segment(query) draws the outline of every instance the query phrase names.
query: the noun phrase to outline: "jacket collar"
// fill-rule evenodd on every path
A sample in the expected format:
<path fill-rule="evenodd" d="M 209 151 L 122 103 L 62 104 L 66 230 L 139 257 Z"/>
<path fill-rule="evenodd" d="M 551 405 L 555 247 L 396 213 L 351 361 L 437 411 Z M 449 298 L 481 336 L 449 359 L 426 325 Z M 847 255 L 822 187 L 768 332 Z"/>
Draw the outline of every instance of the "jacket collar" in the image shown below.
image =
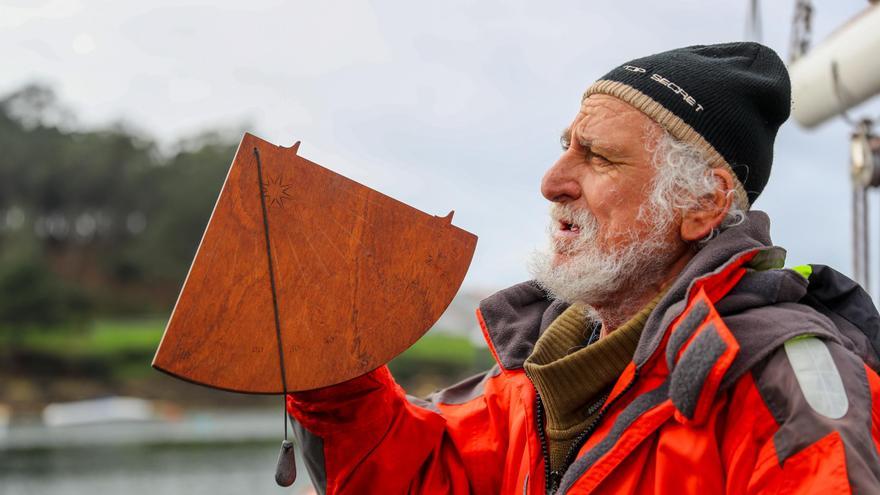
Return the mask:
<path fill-rule="evenodd" d="M 656 351 L 669 324 L 685 309 L 688 295 L 699 281 L 707 282 L 737 264 L 764 267 L 781 267 L 784 260 L 784 249 L 772 247 L 769 234 L 769 219 L 764 212 L 751 211 L 741 225 L 727 229 L 703 247 L 676 279 L 649 318 L 634 357 L 636 364 L 641 365 Z M 538 337 L 556 317 L 569 306 L 565 302 L 554 300 L 533 281 L 527 281 L 503 290 L 483 300 L 480 304 L 477 315 L 491 349 L 502 368 L 509 370 L 522 368 L 522 363 L 530 354 Z"/>
<path fill-rule="evenodd" d="M 747 267 L 761 270 L 784 267 L 785 249 L 772 246 L 769 232 L 770 224 L 769 217 L 763 212 L 751 210 L 741 224 L 727 229 L 703 247 L 685 267 L 673 283 L 648 320 L 640 342 L 633 359 L 637 366 L 643 366 L 656 351 L 663 339 L 666 330 L 673 321 L 680 316 L 697 289 L 708 286 L 710 295 L 717 294 L 717 299 L 710 297 L 714 302 L 732 288 L 739 280 L 727 279 L 741 267 Z M 725 282 L 732 282 L 729 287 L 724 287 Z M 769 304 L 774 301 L 764 301 Z"/>

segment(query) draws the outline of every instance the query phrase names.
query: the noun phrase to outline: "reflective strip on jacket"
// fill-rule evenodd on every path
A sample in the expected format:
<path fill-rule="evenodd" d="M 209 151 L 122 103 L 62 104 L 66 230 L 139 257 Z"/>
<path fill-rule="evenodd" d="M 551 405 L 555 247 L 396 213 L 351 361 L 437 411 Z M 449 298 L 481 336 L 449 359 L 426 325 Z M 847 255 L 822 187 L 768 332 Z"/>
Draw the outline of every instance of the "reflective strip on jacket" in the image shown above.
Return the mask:
<path fill-rule="evenodd" d="M 635 494 L 880 493 L 880 458 L 878 454 L 880 415 L 880 360 L 880 317 L 866 293 L 848 278 L 818 264 L 795 271 L 782 269 L 784 250 L 770 246 L 769 222 L 765 214 L 751 211 L 745 224 L 728 229 L 698 252 L 648 319 L 632 362 L 615 385 L 594 430 L 563 477 L 557 493 L 574 495 L 592 493 Z M 500 292 L 482 302 L 477 316 L 498 364 L 493 369 L 422 400 L 406 396 L 385 367 L 339 385 L 289 395 L 288 406 L 310 475 L 320 494 L 542 494 L 546 492 L 545 463 L 537 429 L 535 389 L 521 368 L 539 335 L 567 306 L 549 299 L 535 284 L 526 282 Z"/>

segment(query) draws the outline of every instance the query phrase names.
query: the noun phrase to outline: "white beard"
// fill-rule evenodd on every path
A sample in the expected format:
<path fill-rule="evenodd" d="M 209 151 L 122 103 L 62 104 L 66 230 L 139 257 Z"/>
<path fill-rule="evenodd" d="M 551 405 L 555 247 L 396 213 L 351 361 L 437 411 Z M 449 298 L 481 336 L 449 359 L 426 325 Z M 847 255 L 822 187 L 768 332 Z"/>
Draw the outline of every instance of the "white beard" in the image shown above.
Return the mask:
<path fill-rule="evenodd" d="M 555 298 L 570 303 L 581 303 L 591 306 L 611 303 L 626 304 L 626 299 L 637 296 L 640 289 L 658 281 L 676 256 L 675 245 L 666 239 L 666 232 L 656 228 L 650 229 L 651 233 L 646 239 L 637 239 L 633 234 L 625 245 L 607 253 L 600 247 L 598 222 L 588 210 L 577 210 L 565 204 L 553 203 L 551 210 L 552 221 L 548 230 L 551 236 L 549 249 L 534 252 L 529 262 L 529 270 L 536 281 Z M 558 229 L 560 220 L 579 226 L 580 231 L 575 239 L 563 241 L 555 240 L 552 234 Z M 662 226 L 662 213 L 654 212 L 650 221 L 652 227 Z M 555 264 L 554 259 L 557 254 L 566 254 L 568 258 Z"/>

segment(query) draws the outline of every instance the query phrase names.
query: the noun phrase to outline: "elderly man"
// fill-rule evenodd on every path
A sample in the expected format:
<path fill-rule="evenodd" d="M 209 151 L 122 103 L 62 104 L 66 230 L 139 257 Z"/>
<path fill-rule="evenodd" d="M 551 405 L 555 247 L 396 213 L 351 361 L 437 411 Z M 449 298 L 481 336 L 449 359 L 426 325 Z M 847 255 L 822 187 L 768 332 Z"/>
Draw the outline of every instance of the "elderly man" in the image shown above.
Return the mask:
<path fill-rule="evenodd" d="M 477 314 L 498 366 L 422 401 L 405 396 L 384 367 L 340 385 L 291 395 L 288 401 L 316 488 L 325 493 L 537 494 L 542 493 L 880 493 L 878 442 L 880 318 L 869 297 L 854 283 L 829 268 L 815 265 L 783 270 L 784 250 L 771 245 L 767 215 L 749 209 L 768 181 L 776 132 L 790 113 L 790 86 L 785 66 L 772 50 L 752 42 L 683 48 L 638 59 L 615 68 L 587 90 L 577 115 L 563 134 L 563 155 L 545 174 L 540 190 L 551 203 L 550 250 L 536 255 L 531 265 L 535 280 L 499 292 L 483 301 Z"/>

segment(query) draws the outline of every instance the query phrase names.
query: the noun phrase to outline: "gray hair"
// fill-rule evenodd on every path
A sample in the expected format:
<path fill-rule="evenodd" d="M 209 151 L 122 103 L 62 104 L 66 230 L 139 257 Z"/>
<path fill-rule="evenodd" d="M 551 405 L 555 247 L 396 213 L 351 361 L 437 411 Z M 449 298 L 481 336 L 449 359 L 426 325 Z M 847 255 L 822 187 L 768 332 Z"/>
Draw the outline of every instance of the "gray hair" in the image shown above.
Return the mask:
<path fill-rule="evenodd" d="M 652 184 L 652 189 L 648 199 L 640 212 L 641 217 L 655 216 L 657 227 L 664 230 L 674 221 L 676 212 L 683 212 L 701 209 L 706 205 L 706 198 L 716 191 L 718 183 L 711 171 L 713 167 L 702 151 L 693 145 L 680 141 L 664 130 L 654 144 L 647 149 L 653 152 L 652 161 L 654 166 L 658 171 Z M 697 244 L 704 244 L 726 229 L 741 224 L 745 219 L 745 213 L 749 208 L 749 203 L 732 188 L 726 193 L 733 198 L 732 204 L 720 225 Z"/>

